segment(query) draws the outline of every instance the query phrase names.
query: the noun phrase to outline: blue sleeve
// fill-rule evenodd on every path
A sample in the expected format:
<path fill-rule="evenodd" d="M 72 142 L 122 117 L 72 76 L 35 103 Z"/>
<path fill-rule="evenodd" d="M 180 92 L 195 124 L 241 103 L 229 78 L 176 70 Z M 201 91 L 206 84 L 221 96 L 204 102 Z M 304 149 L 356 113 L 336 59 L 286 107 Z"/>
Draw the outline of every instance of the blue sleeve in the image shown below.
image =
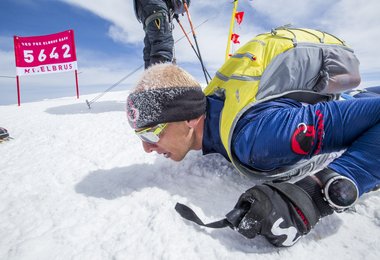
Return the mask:
<path fill-rule="evenodd" d="M 290 166 L 302 159 L 308 159 L 317 154 L 326 153 L 347 149 L 345 153 L 330 164 L 329 167 L 339 173 L 348 177 L 358 184 L 360 194 L 372 190 L 380 181 L 380 172 L 375 168 L 380 167 L 380 98 L 365 98 L 342 101 L 335 101 L 303 106 L 297 102 L 285 99 L 268 102 L 250 110 L 239 122 L 233 137 L 233 152 L 243 164 L 257 170 L 268 171 L 285 166 Z"/>
<path fill-rule="evenodd" d="M 328 165 L 329 168 L 353 180 L 357 184 L 360 195 L 370 191 L 380 184 L 380 173 L 379 169 L 380 165 L 380 122 L 365 132 L 356 140 L 352 144 L 341 156 Z"/>

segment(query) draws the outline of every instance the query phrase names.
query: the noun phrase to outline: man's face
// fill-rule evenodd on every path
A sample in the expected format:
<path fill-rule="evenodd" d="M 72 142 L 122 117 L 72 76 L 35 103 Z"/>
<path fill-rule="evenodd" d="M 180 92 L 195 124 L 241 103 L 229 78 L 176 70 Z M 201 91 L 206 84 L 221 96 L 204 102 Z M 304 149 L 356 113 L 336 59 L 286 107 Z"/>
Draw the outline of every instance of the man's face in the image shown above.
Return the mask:
<path fill-rule="evenodd" d="M 184 122 L 179 122 L 169 123 L 160 135 L 160 140 L 156 143 L 149 143 L 142 140 L 143 149 L 148 153 L 155 151 L 159 154 L 163 154 L 167 158 L 169 158 L 175 161 L 181 161 L 190 150 L 194 142 L 194 137 L 192 129 Z"/>

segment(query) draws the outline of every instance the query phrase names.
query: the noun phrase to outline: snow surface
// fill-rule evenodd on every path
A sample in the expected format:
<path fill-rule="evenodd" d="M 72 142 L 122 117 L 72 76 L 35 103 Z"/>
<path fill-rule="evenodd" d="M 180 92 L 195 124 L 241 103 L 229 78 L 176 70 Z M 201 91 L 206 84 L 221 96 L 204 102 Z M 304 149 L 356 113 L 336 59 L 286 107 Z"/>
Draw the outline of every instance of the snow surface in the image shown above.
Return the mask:
<path fill-rule="evenodd" d="M 0 126 L 7 128 L 14 139 L 0 144 L 0 259 L 174 259 L 375 259 L 380 259 L 380 191 L 362 196 L 356 207 L 356 212 L 337 214 L 322 219 L 313 231 L 291 248 L 275 248 L 262 237 L 249 240 L 228 228 L 220 230 L 202 228 L 183 219 L 173 210 L 177 201 L 193 208 L 203 221 L 208 222 L 220 219 L 233 207 L 241 193 L 254 184 L 240 176 L 221 156 L 201 156 L 200 152 L 192 152 L 180 163 L 173 162 L 155 154 L 145 154 L 138 139 L 128 124 L 125 111 L 126 92 L 112 92 L 103 97 L 89 110 L 83 100 L 90 99 L 95 95 L 83 96 L 78 100 L 73 97 L 53 99 L 18 105 L 0 106 Z"/>

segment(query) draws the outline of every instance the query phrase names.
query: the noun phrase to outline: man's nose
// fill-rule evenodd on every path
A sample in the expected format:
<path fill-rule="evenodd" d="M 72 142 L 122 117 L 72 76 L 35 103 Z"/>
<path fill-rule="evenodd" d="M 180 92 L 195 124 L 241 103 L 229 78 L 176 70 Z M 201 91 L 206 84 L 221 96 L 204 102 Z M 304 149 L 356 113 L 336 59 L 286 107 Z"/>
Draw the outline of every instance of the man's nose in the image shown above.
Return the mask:
<path fill-rule="evenodd" d="M 157 145 L 150 143 L 142 141 L 143 148 L 146 153 L 150 153 L 154 151 L 156 150 L 154 149 L 158 146 Z"/>

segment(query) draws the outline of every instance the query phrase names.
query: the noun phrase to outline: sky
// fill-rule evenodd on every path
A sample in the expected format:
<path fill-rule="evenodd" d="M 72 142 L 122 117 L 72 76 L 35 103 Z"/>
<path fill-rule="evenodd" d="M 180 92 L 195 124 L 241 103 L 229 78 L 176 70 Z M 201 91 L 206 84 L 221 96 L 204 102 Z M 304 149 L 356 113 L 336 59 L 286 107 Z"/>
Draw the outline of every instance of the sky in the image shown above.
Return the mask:
<path fill-rule="evenodd" d="M 74 29 L 79 71 L 79 82 L 82 93 L 99 92 L 107 88 L 143 64 L 142 55 L 144 33 L 134 14 L 132 0 L 80 0 L 0 0 L 0 77 L 0 87 L 3 93 L 0 97 L 0 104 L 15 103 L 15 67 L 13 45 L 13 36 L 30 36 L 50 34 L 70 29 Z M 267 32 L 280 25 L 291 24 L 296 27 L 303 27 L 323 30 L 334 34 L 345 40 L 354 50 L 361 62 L 362 86 L 380 85 L 380 55 L 377 49 L 377 41 L 380 37 L 380 17 L 378 13 L 380 2 L 376 0 L 369 0 L 360 4 L 355 0 L 326 1 L 322 0 L 306 0 L 302 1 L 290 0 L 239 0 L 238 11 L 246 12 L 241 26 L 236 26 L 235 31 L 239 36 L 242 44 L 260 33 Z M 196 31 L 197 39 L 205 65 L 212 76 L 223 63 L 232 8 L 232 0 L 192 0 L 190 7 L 191 16 L 195 26 L 202 24 Z M 23 77 L 20 80 L 24 100 L 28 101 L 38 89 L 60 95 L 68 93 L 75 96 L 74 77 L 71 72 L 50 75 Z M 178 64 L 186 69 L 204 84 L 204 79 L 199 62 L 183 35 L 178 25 L 175 25 L 174 34 L 175 40 L 179 40 L 176 44 L 175 53 Z M 141 69 L 122 84 L 119 89 L 129 89 L 142 73 Z M 180 21 L 189 29 L 186 16 L 182 16 Z M 237 49 L 239 44 L 232 48 Z"/>

